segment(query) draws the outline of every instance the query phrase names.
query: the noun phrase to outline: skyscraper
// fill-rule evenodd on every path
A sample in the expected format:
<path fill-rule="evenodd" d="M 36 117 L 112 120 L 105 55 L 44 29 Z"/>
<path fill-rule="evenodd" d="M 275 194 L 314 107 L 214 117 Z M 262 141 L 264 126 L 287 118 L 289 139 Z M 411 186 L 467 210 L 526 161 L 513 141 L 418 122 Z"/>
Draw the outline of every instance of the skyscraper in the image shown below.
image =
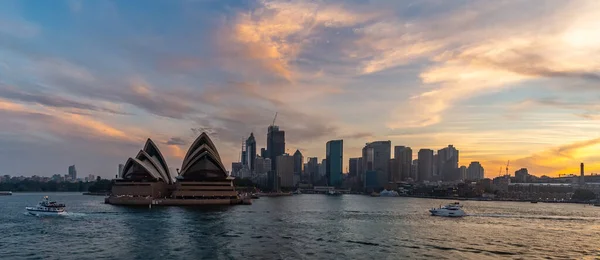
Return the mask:
<path fill-rule="evenodd" d="M 467 180 L 468 173 L 467 168 L 466 166 L 460 166 L 459 170 L 460 174 L 460 180 Z"/>
<path fill-rule="evenodd" d="M 367 143 L 362 150 L 362 156 L 363 172 L 375 172 L 376 178 L 375 177 L 377 187 L 382 187 L 389 182 L 390 169 L 389 164 L 391 157 L 391 141 L 375 141 L 377 142 Z M 366 185 L 365 181 L 366 175 L 362 179 L 364 185 Z"/>
<path fill-rule="evenodd" d="M 316 157 L 309 157 L 308 160 L 307 164 L 307 168 L 305 168 L 305 171 L 309 178 L 310 183 L 314 185 L 320 178 L 319 177 L 319 167 L 318 158 Z"/>
<path fill-rule="evenodd" d="M 268 128 L 267 143 L 267 147 L 266 151 L 273 164 L 273 169 L 276 169 L 276 157 L 285 153 L 285 131 L 280 130 L 278 126 L 269 126 Z"/>
<path fill-rule="evenodd" d="M 414 180 L 416 180 L 418 176 L 412 176 L 411 172 L 412 158 L 412 150 L 410 147 L 400 146 L 394 146 L 394 165 L 391 167 L 395 167 L 394 171 L 397 176 L 393 179 L 396 181 L 404 181 L 411 177 Z"/>
<path fill-rule="evenodd" d="M 309 170 L 308 163 L 303 163 L 303 169 L 301 177 L 301 182 L 306 183 L 310 183 L 310 175 Z"/>
<path fill-rule="evenodd" d="M 300 176 L 302 175 L 303 167 L 303 157 L 302 153 L 298 150 L 297 149 L 293 156 L 294 158 L 294 174 L 298 176 Z"/>
<path fill-rule="evenodd" d="M 418 171 L 418 159 L 414 159 L 413 161 L 412 159 L 411 170 L 411 176 L 416 176 L 413 179 L 416 181 L 420 181 Z"/>
<path fill-rule="evenodd" d="M 77 172 L 75 166 L 76 165 L 72 165 L 68 167 L 68 175 L 70 180 L 76 180 L 77 178 Z"/>
<path fill-rule="evenodd" d="M 447 145 L 449 146 L 438 151 L 438 168 L 439 174 L 444 181 L 451 181 L 458 180 L 459 178 L 458 164 L 459 158 L 459 151 L 452 145 Z"/>
<path fill-rule="evenodd" d="M 484 169 L 479 162 L 475 161 L 473 162 L 471 162 L 467 170 L 468 179 L 470 180 L 474 180 L 474 181 L 483 179 L 484 177 Z"/>
<path fill-rule="evenodd" d="M 245 143 L 242 148 L 241 156 L 240 161 L 242 165 L 247 167 L 249 166 L 248 164 L 247 157 L 248 159 L 247 155 L 247 151 L 245 149 Z"/>
<path fill-rule="evenodd" d="M 257 157 L 255 160 L 255 173 L 259 175 L 266 174 L 271 170 L 271 161 L 269 158 Z"/>
<path fill-rule="evenodd" d="M 434 168 L 434 154 L 433 150 L 429 149 L 420 149 L 418 153 L 418 180 L 421 181 L 427 181 L 432 180 L 433 176 Z"/>
<path fill-rule="evenodd" d="M 320 164 L 319 165 L 319 180 L 322 180 L 326 175 L 326 159 L 322 159 Z M 325 184 L 327 183 L 322 183 Z"/>
<path fill-rule="evenodd" d="M 273 125 L 268 127 L 267 142 L 267 148 L 266 152 L 271 160 L 272 172 L 269 176 L 269 187 L 273 190 L 279 189 L 279 181 L 276 172 L 277 166 L 277 162 L 276 160 L 277 156 L 285 154 L 285 132 L 280 130 L 278 126 Z"/>
<path fill-rule="evenodd" d="M 246 157 L 247 157 L 246 161 L 248 165 L 251 172 L 254 172 L 255 168 L 255 160 L 257 155 L 256 142 L 256 141 L 254 136 L 252 132 L 246 141 Z"/>
<path fill-rule="evenodd" d="M 329 186 L 340 187 L 342 183 L 343 159 L 343 140 L 333 140 L 326 143 L 326 171 L 327 181 Z"/>
<path fill-rule="evenodd" d="M 243 164 L 240 162 L 232 162 L 232 164 L 231 175 L 236 177 L 240 177 L 241 171 L 243 167 Z"/>
<path fill-rule="evenodd" d="M 260 152 L 260 156 L 264 158 L 268 158 L 268 154 L 266 149 L 265 148 L 261 148 Z"/>
<path fill-rule="evenodd" d="M 279 182 L 278 188 L 284 187 L 285 188 L 290 188 L 294 187 L 294 157 L 287 154 L 277 156 L 277 167 L 276 171 Z M 277 190 L 279 189 L 274 189 Z"/>
<path fill-rule="evenodd" d="M 349 175 L 350 177 L 354 177 L 359 176 L 359 169 L 358 165 L 360 160 L 359 159 L 361 158 L 350 158 L 349 161 Z"/>

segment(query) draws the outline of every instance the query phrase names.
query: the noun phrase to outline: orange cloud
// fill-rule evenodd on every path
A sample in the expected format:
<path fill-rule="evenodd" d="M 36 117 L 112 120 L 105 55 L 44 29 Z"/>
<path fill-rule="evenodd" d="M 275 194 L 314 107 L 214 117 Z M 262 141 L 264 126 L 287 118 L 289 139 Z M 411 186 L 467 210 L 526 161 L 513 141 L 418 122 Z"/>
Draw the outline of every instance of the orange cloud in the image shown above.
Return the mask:
<path fill-rule="evenodd" d="M 395 37 L 410 39 L 406 45 L 420 51 L 414 52 L 408 51 L 405 55 L 397 56 L 394 48 L 388 46 L 381 56 L 376 56 L 363 68 L 363 72 L 372 72 L 399 65 L 406 61 L 407 55 L 428 57 L 435 63 L 420 74 L 422 84 L 429 89 L 413 96 L 409 105 L 404 105 L 394 112 L 394 116 L 387 126 L 393 129 L 406 126 L 423 127 L 441 122 L 443 114 L 457 103 L 470 98 L 500 91 L 520 82 L 541 78 L 562 77 L 587 78 L 600 78 L 596 75 L 600 70 L 600 47 L 595 42 L 600 40 L 600 34 L 590 29 L 591 17 L 599 17 L 600 4 L 596 1 L 583 1 L 575 5 L 567 4 L 547 17 L 536 19 L 529 19 L 523 23 L 509 22 L 500 27 L 481 27 L 466 31 L 456 31 L 454 35 L 440 38 L 436 36 L 445 30 L 444 24 L 434 30 L 425 31 L 417 40 L 410 32 L 403 34 L 391 34 Z M 447 26 L 453 29 L 452 18 Z M 409 116 L 401 112 L 412 111 Z M 426 47 L 422 47 L 422 42 L 427 42 Z M 583 33 L 590 37 L 580 37 Z M 477 35 L 479 31 L 484 37 Z"/>
<path fill-rule="evenodd" d="M 234 43 L 238 43 L 241 48 L 237 53 L 248 59 L 259 61 L 260 66 L 291 82 L 295 77 L 291 64 L 306 45 L 310 43 L 310 39 L 315 29 L 321 27 L 338 27 L 354 25 L 372 18 L 373 14 L 356 13 L 337 5 L 318 4 L 313 2 L 297 1 L 266 1 L 260 1 L 263 7 L 252 12 L 239 14 L 232 30 L 225 33 L 230 36 Z"/>
<path fill-rule="evenodd" d="M 125 130 L 121 130 L 100 121 L 89 116 L 75 114 L 52 108 L 40 105 L 32 106 L 26 106 L 5 100 L 0 100 L 0 110 L 28 115 L 42 115 L 53 119 L 53 123 L 45 126 L 46 129 L 52 129 L 57 134 L 61 135 L 76 134 L 88 137 L 105 138 L 116 139 L 133 142 L 143 141 L 143 138 L 137 137 L 140 131 L 131 129 Z M 35 123 L 48 123 L 40 121 Z"/>

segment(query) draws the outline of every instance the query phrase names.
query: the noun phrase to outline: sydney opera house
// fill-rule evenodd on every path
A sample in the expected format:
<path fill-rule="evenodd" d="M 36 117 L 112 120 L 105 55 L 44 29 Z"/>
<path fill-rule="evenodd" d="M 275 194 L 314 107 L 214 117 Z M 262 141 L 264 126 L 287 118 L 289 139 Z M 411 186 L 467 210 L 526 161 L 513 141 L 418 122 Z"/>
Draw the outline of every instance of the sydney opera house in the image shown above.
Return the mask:
<path fill-rule="evenodd" d="M 129 158 L 124 166 L 120 176 L 113 184 L 111 196 L 106 199 L 107 203 L 123 205 L 217 205 L 238 204 L 242 202 L 233 185 L 233 178 L 228 176 L 215 146 L 206 133 L 202 133 L 194 142 L 186 153 L 181 169 L 177 175 L 173 177 L 161 152 L 152 140 L 148 139 L 144 147 L 135 158 Z"/>

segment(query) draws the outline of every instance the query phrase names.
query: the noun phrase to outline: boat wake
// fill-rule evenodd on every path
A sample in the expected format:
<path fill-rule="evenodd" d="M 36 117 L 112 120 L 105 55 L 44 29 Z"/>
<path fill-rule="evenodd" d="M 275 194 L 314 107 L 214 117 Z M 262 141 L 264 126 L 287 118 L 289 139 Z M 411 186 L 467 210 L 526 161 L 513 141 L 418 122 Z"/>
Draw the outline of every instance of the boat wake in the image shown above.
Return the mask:
<path fill-rule="evenodd" d="M 502 218 L 506 218 L 529 219 L 551 220 L 568 221 L 575 221 L 579 220 L 584 221 L 600 221 L 600 218 L 596 217 L 585 217 L 563 216 L 556 216 L 546 215 L 548 216 L 540 215 L 522 215 L 500 214 L 469 214 L 466 216 L 477 217 Z"/>
<path fill-rule="evenodd" d="M 43 214 L 39 214 L 31 212 L 25 212 L 22 214 L 29 216 L 31 216 L 43 218 L 49 217 L 50 218 L 79 218 L 87 216 L 88 215 L 84 213 L 64 212 L 64 214 L 51 215 Z"/>

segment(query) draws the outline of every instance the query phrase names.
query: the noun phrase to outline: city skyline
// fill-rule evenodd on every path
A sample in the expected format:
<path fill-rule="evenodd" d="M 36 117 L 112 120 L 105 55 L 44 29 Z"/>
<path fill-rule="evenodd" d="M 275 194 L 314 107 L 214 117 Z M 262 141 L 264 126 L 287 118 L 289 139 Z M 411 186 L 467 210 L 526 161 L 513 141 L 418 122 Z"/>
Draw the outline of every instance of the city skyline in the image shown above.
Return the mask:
<path fill-rule="evenodd" d="M 543 6 L 531 1 L 486 2 L 474 1 L 379 1 L 368 5 L 357 1 L 169 1 L 122 2 L 58 1 L 54 2 L 0 1 L 0 119 L 0 175 L 49 176 L 66 173 L 68 165 L 76 164 L 79 176 L 114 177 L 117 165 L 136 152 L 148 137 L 157 142 L 169 165 L 180 165 L 190 144 L 203 130 L 210 134 L 221 153 L 223 164 L 230 170 L 231 163 L 240 160 L 240 142 L 254 132 L 256 149 L 267 147 L 267 128 L 273 124 L 273 114 L 278 113 L 275 124 L 285 131 L 284 154 L 298 150 L 306 157 L 326 158 L 326 141 L 343 139 L 343 173 L 347 172 L 349 159 L 360 157 L 365 143 L 390 140 L 393 146 L 412 147 L 412 160 L 422 148 L 437 151 L 452 144 L 460 149 L 459 167 L 478 160 L 485 169 L 485 177 L 497 177 L 497 170 L 511 160 L 510 172 L 526 167 L 530 174 L 556 176 L 567 173 L 578 174 L 580 161 L 586 163 L 586 172 L 600 172 L 600 108 L 597 103 L 600 66 L 600 35 L 597 30 L 600 1 L 547 1 Z"/>

